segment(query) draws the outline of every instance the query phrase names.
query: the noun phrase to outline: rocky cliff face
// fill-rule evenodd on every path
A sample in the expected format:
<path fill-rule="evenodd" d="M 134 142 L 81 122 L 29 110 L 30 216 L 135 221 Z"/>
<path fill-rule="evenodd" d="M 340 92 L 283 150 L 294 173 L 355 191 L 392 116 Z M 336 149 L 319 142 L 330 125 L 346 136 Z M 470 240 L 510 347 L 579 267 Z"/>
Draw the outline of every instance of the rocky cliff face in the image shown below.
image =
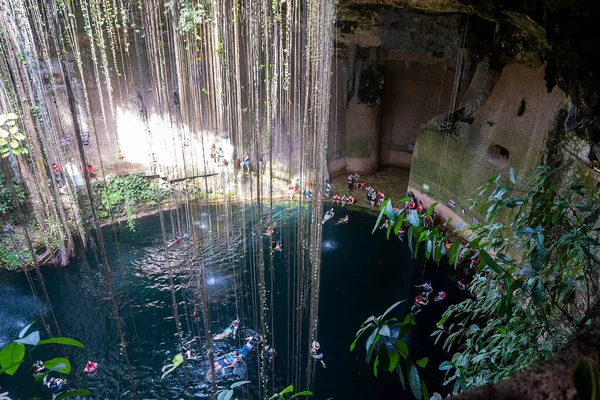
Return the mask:
<path fill-rule="evenodd" d="M 458 201 L 467 197 L 484 179 L 511 167 L 522 173 L 543 161 L 564 160 L 565 151 L 555 144 L 575 135 L 586 154 L 577 161 L 589 171 L 595 165 L 598 136 L 597 72 L 598 56 L 591 49 L 598 33 L 593 29 L 593 19 L 600 14 L 597 6 L 584 1 L 536 1 L 352 0 L 343 2 L 337 17 L 336 89 L 339 98 L 335 104 L 337 122 L 330 135 L 329 157 L 331 174 L 357 171 L 369 172 L 386 165 L 412 167 L 411 186 L 443 200 L 447 197 Z M 558 112 L 571 114 L 569 125 Z M 458 168 L 455 160 L 462 160 Z"/>

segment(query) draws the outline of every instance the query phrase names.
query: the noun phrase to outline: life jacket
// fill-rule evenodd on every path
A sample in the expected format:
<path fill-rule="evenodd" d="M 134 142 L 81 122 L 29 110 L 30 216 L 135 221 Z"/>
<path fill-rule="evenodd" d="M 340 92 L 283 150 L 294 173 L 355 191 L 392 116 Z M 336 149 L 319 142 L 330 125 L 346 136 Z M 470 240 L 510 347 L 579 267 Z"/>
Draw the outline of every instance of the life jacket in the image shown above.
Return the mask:
<path fill-rule="evenodd" d="M 438 294 L 438 298 L 442 300 L 444 300 L 446 297 L 446 293 L 442 291 L 443 292 L 439 292 Z"/>
<path fill-rule="evenodd" d="M 90 365 L 86 365 L 86 367 L 84 369 L 85 372 L 89 374 L 95 373 L 97 369 L 97 363 L 93 363 Z"/>

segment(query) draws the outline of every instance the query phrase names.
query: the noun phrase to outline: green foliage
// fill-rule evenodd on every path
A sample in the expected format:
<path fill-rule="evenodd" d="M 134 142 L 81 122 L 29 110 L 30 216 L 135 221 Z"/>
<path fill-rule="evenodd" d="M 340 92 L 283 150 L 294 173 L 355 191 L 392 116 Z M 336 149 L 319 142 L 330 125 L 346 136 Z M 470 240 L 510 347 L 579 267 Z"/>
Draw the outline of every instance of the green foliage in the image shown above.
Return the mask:
<path fill-rule="evenodd" d="M 293 385 L 290 385 L 284 389 L 280 392 L 273 395 L 268 399 L 271 400 L 290 400 L 294 398 L 300 397 L 304 397 L 313 396 L 312 392 L 307 390 L 295 393 L 293 393 L 294 389 Z M 291 394 L 290 398 L 286 396 Z"/>
<path fill-rule="evenodd" d="M 447 385 L 454 381 L 454 393 L 471 387 L 494 383 L 507 378 L 550 356 L 555 349 L 566 343 L 586 320 L 591 317 L 591 301 L 599 295 L 595 280 L 600 270 L 597 255 L 600 246 L 595 229 L 594 211 L 600 206 L 597 192 L 584 193 L 584 187 L 578 181 L 564 182 L 555 181 L 549 167 L 539 167 L 531 179 L 520 186 L 512 170 L 508 182 L 502 183 L 499 176 L 491 179 L 479 191 L 478 198 L 473 201 L 473 207 L 487 218 L 487 224 L 468 228 L 473 232 L 468 238 L 472 251 L 478 251 L 482 260 L 470 289 L 477 296 L 449 308 L 438 325 L 437 338 L 445 337 L 444 349 L 456 351 L 451 360 L 442 366 L 448 371 Z M 446 322 L 454 322 L 446 328 Z"/>
<path fill-rule="evenodd" d="M 420 377 L 418 368 L 424 369 L 429 361 L 427 357 L 414 362 L 410 356 L 410 350 L 403 340 L 416 325 L 413 313 L 408 314 L 401 323 L 395 318 L 385 318 L 389 313 L 402 302 L 397 302 L 391 306 L 379 317 L 370 316 L 362 325 L 350 347 L 350 351 L 354 350 L 357 343 L 363 334 L 368 333 L 365 345 L 366 349 L 366 361 L 369 365 L 374 355 L 373 373 L 377 377 L 380 369 L 391 373 L 396 372 L 404 388 L 407 380 L 415 399 L 429 399 L 428 391 L 424 381 Z M 399 329 L 398 337 L 392 337 L 392 329 L 398 327 Z M 393 343 L 391 351 L 388 347 L 387 343 Z M 382 342 L 383 337 L 388 339 Z"/>
<path fill-rule="evenodd" d="M 444 247 L 445 237 L 435 228 L 425 231 L 416 220 L 400 216 L 393 223 L 409 221 L 408 244 L 415 255 L 424 248 L 427 258 L 438 262 L 444 253 L 457 269 L 468 266 L 471 259 L 480 258 L 480 263 L 469 287 L 472 297 L 458 304 L 449 306 L 432 335 L 453 357 L 439 366 L 448 374 L 444 385 L 452 385 L 452 393 L 459 393 L 472 387 L 492 384 L 508 378 L 550 356 L 555 349 L 565 344 L 592 315 L 592 302 L 598 295 L 597 277 L 600 273 L 599 244 L 596 226 L 600 209 L 599 193 L 593 188 L 589 191 L 577 180 L 564 182 L 547 167 L 538 167 L 529 181 L 520 181 L 512 169 L 504 181 L 500 176 L 492 178 L 479 189 L 471 207 L 480 215 L 487 216 L 484 224 L 465 227 L 461 232 L 466 245 L 456 241 L 447 253 Z"/>
<path fill-rule="evenodd" d="M 18 117 L 15 113 L 10 113 L 6 114 L 0 114 L 0 157 L 5 158 L 11 154 L 18 155 L 28 154 L 28 149 L 21 143 L 27 138 L 23 133 L 19 132 L 19 128 L 17 123 Z"/>
<path fill-rule="evenodd" d="M 229 386 L 231 387 L 227 389 L 223 389 L 217 392 L 214 397 L 216 396 L 217 400 L 228 400 L 232 398 L 234 394 L 234 389 L 243 385 L 244 385 L 251 382 L 249 381 L 241 381 L 233 383 Z"/>
<path fill-rule="evenodd" d="M 29 360 L 33 359 L 31 354 L 38 346 L 42 346 L 48 344 L 55 344 L 70 345 L 83 348 L 83 345 L 79 342 L 69 338 L 57 337 L 48 339 L 41 341 L 39 331 L 34 331 L 26 336 L 33 323 L 27 326 L 19 333 L 18 338 L 3 348 L 0 352 L 0 375 L 5 374 L 11 376 L 19 369 L 20 365 L 24 363 L 26 354 L 29 354 Z M 45 361 L 44 366 L 48 369 L 45 373 L 38 375 L 35 380 L 38 382 L 51 372 L 55 372 L 66 375 L 70 374 L 71 368 L 69 360 L 65 358 L 55 358 L 50 360 Z"/>
<path fill-rule="evenodd" d="M 19 268 L 33 265 L 34 260 L 30 252 L 26 247 L 26 243 L 24 237 L 17 232 L 13 233 L 2 232 L 0 235 L 0 266 L 13 270 L 15 270 Z"/>
<path fill-rule="evenodd" d="M 207 1 L 202 1 L 195 2 L 187 0 L 183 0 L 178 3 L 174 1 L 169 1 L 165 3 L 165 8 L 169 9 L 175 16 L 178 14 L 177 30 L 182 35 L 192 32 L 199 26 L 208 22 L 211 20 L 211 4 Z M 179 9 L 175 11 L 175 5 L 179 3 Z"/>
<path fill-rule="evenodd" d="M 167 190 L 160 185 L 152 183 L 149 180 L 138 175 L 130 175 L 122 178 L 118 177 L 109 178 L 106 182 L 106 186 L 96 186 L 104 209 L 99 212 L 108 217 L 108 213 L 105 214 L 101 211 L 109 211 L 115 216 L 119 216 L 126 215 L 129 228 L 133 231 L 135 230 L 134 214 L 138 206 L 144 205 L 153 206 L 157 204 L 159 200 L 167 195 Z"/>
<path fill-rule="evenodd" d="M 58 249 L 62 247 L 66 239 L 65 233 L 64 233 L 62 225 L 58 223 L 50 223 L 52 222 L 46 218 L 45 223 L 46 229 L 44 229 L 42 233 L 42 237 L 47 248 L 48 249 Z"/>
<path fill-rule="evenodd" d="M 8 215 L 13 213 L 17 204 L 24 204 L 26 197 L 25 192 L 21 186 L 15 184 L 11 185 L 6 185 L 6 179 L 4 174 L 0 173 L 0 215 L 4 218 L 10 216 Z"/>

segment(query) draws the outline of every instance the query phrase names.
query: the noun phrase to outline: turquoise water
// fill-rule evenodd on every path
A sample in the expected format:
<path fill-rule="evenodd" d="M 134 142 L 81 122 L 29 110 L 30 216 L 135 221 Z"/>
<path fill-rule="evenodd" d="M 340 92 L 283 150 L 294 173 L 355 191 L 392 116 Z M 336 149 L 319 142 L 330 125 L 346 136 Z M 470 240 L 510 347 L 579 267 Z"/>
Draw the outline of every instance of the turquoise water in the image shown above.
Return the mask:
<path fill-rule="evenodd" d="M 201 318 L 194 318 L 198 269 L 192 261 L 196 252 L 200 252 L 204 261 L 213 335 L 223 330 L 237 314 L 246 328 L 258 330 L 252 290 L 256 278 L 252 272 L 258 241 L 263 239 L 268 270 L 270 238 L 253 234 L 254 208 L 234 208 L 228 220 L 222 210 L 211 207 L 197 213 L 192 220 L 200 233 L 197 248 L 191 239 L 170 247 L 170 257 L 165 256 L 159 217 L 155 216 L 137 220 L 136 232 L 108 227 L 104 229 L 111 278 L 139 397 L 149 399 L 210 398 L 212 391 L 204 378 L 206 363 L 203 357 L 179 368 L 161 381 L 160 370 L 178 351 L 177 331 L 174 321 L 168 270 L 173 274 L 181 326 L 184 337 L 204 336 Z M 372 368 L 366 365 L 363 342 L 350 354 L 349 346 L 362 322 L 371 314 L 380 314 L 395 301 L 412 299 L 415 293 L 414 285 L 422 282 L 423 262 L 413 260 L 406 246 L 395 239 L 386 241 L 384 231 L 371 232 L 375 216 L 349 211 L 350 223 L 345 225 L 326 224 L 324 228 L 319 325 L 319 338 L 328 368 L 315 365 L 315 399 L 388 398 L 392 390 L 396 398 L 412 398 L 402 389 L 395 375 L 383 374 L 377 379 L 372 376 Z M 101 269 L 93 251 L 80 251 L 68 268 L 41 268 L 43 278 L 61 334 L 84 342 L 86 349 L 66 349 L 74 369 L 70 381 L 73 386 L 88 388 L 101 399 L 133 399 L 126 360 L 121 349 L 111 301 Z M 275 380 L 268 387 L 269 391 L 283 389 L 291 380 L 293 315 L 287 295 L 295 296 L 296 236 L 296 209 L 281 205 L 274 208 L 275 238 L 283 243 L 284 251 L 273 253 L 273 308 L 268 317 L 278 355 L 266 373 Z M 0 347 L 15 338 L 22 327 L 33 321 L 45 337 L 39 311 L 24 274 L 1 272 L 0 277 Z M 418 317 L 419 326 L 407 341 L 416 354 L 425 354 L 432 359 L 432 376 L 425 377 L 434 389 L 440 378 L 434 362 L 442 356 L 432 345 L 428 335 L 444 306 L 433 305 Z M 35 395 L 49 396 L 33 383 L 29 369 L 23 366 L 15 376 L 0 378 L 0 391 L 8 391 L 13 399 L 26 399 Z M 245 377 L 253 383 L 237 390 L 235 398 L 257 398 L 259 376 L 255 352 L 235 373 Z M 425 275 L 435 286 L 454 294 L 448 275 L 437 267 L 427 266 Z M 63 355 L 62 349 L 37 349 L 34 358 L 45 359 Z M 81 371 L 88 358 L 99 363 L 99 372 L 88 377 Z M 243 344 L 238 337 L 219 344 L 218 350 L 229 351 Z M 40 310 L 52 326 L 53 322 L 50 308 L 44 304 Z M 393 313 L 402 319 L 409 305 L 403 304 Z M 171 213 L 165 213 L 167 232 L 171 231 Z M 33 273 L 37 294 L 43 297 L 40 283 Z M 239 380 L 237 375 L 228 380 L 221 378 L 221 383 Z M 336 219 L 346 214 L 346 210 L 337 210 Z M 201 344 L 196 350 L 203 353 Z"/>

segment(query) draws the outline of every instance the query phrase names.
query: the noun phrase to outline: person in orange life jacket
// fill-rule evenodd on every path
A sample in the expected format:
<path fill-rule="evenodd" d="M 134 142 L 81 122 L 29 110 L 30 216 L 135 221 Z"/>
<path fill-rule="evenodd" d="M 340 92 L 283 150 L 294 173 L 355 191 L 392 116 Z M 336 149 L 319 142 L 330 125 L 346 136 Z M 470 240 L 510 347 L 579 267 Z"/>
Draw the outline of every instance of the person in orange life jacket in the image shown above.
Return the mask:
<path fill-rule="evenodd" d="M 418 201 L 418 204 L 416 209 L 418 213 L 418 214 L 422 214 L 424 211 L 424 206 L 422 202 L 423 201 Z"/>

